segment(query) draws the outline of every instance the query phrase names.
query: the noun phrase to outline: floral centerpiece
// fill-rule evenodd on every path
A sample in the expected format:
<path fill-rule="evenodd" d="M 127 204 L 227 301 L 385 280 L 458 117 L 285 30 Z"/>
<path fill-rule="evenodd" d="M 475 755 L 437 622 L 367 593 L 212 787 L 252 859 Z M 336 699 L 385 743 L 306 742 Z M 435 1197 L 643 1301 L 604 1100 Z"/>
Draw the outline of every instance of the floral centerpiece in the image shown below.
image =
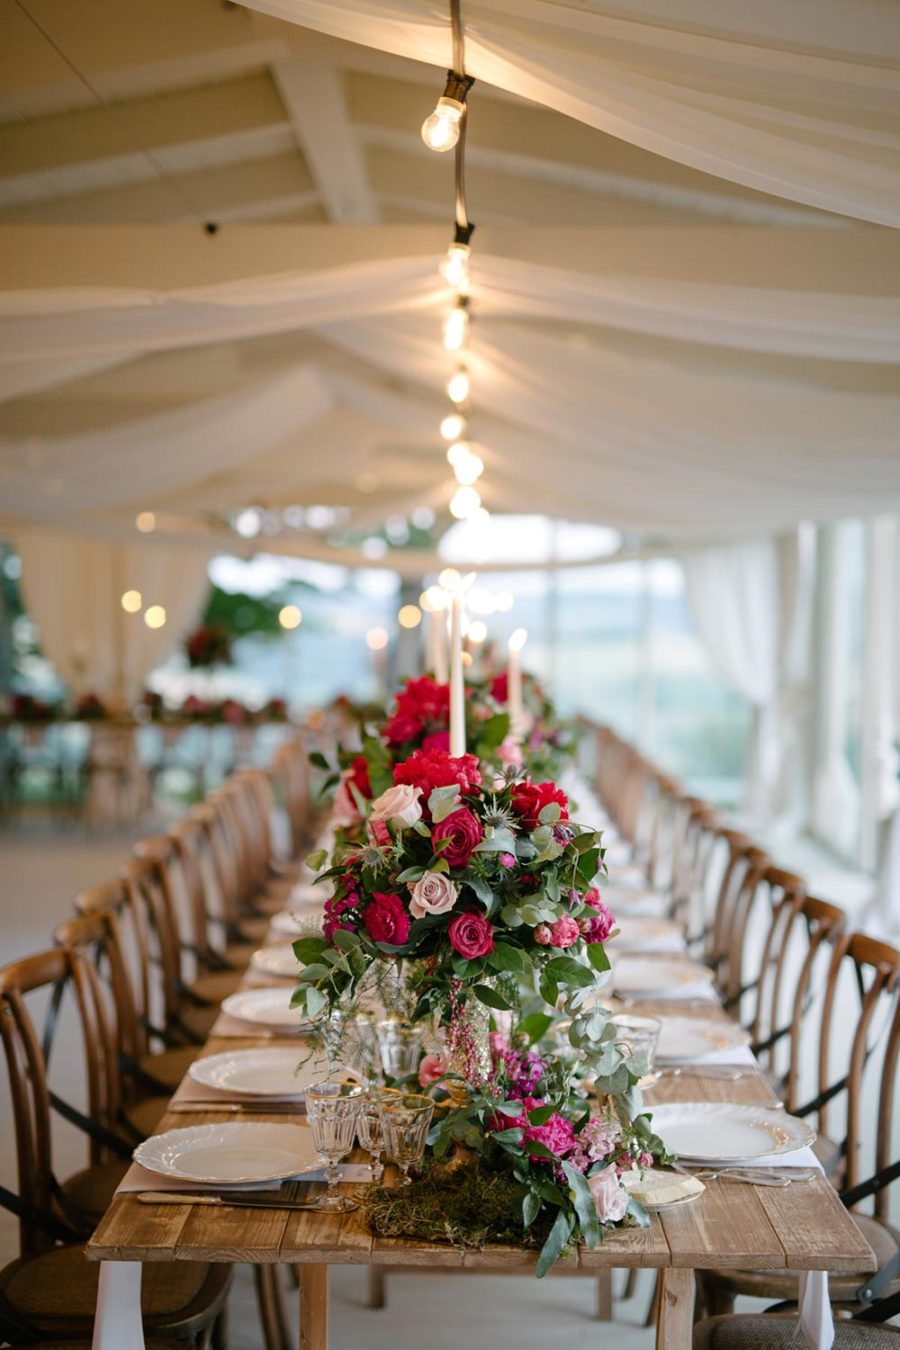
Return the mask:
<path fill-rule="evenodd" d="M 325 907 L 322 935 L 299 938 L 293 949 L 303 966 L 293 1001 L 313 1020 L 348 1008 L 366 992 L 387 962 L 401 972 L 414 1001 L 413 1019 L 438 1030 L 444 1047 L 437 1060 L 419 1070 L 436 1081 L 443 1109 L 430 1137 L 439 1158 L 455 1143 L 476 1151 L 479 1168 L 507 1173 L 520 1194 L 523 1234 L 540 1230 L 543 1242 L 538 1271 L 543 1274 L 572 1239 L 595 1245 L 605 1224 L 640 1214 L 619 1181 L 622 1167 L 647 1163 L 662 1150 L 640 1111 L 636 1073 L 624 1059 L 597 995 L 609 965 L 604 946 L 615 924 L 594 883 L 604 868 L 600 833 L 570 820 L 567 796 L 554 782 L 534 782 L 511 768 L 498 777 L 471 754 L 459 756 L 426 744 L 392 767 L 382 760 L 367 786 L 378 794 L 365 811 L 365 837 L 338 841 L 331 866 L 320 875 L 334 887 Z M 507 1028 L 490 1053 L 487 1028 L 490 1014 Z M 308 861 L 317 870 L 326 860 L 319 854 Z M 555 1045 L 564 1020 L 565 1049 Z M 358 804 L 367 807 L 361 785 Z"/>
<path fill-rule="evenodd" d="M 574 757 L 576 746 L 572 730 L 559 716 L 555 705 L 538 680 L 529 671 L 522 671 L 523 701 L 527 716 L 527 729 L 522 742 L 523 761 L 533 777 L 554 777 L 560 774 L 568 761 Z M 487 693 L 497 708 L 503 711 L 507 710 L 509 698 L 509 677 L 506 670 L 498 673 L 486 682 Z"/>
<path fill-rule="evenodd" d="M 106 720 L 111 717 L 110 710 L 96 694 L 89 692 L 80 696 L 76 702 L 73 711 L 74 720 L 85 721 L 97 721 Z"/>
<path fill-rule="evenodd" d="M 227 629 L 219 625 L 208 624 L 200 626 L 187 635 L 184 642 L 184 650 L 191 668 L 207 668 L 217 665 L 230 665 L 232 660 L 231 635 Z"/>

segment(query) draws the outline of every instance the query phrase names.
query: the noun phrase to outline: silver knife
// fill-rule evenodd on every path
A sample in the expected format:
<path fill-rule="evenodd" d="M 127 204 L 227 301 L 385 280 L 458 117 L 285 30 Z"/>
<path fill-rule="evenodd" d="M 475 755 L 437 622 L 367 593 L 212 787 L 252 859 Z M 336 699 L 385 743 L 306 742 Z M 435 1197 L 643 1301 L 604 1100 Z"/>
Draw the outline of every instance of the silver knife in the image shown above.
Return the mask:
<path fill-rule="evenodd" d="M 158 1205 L 199 1205 L 238 1208 L 299 1210 L 317 1208 L 314 1201 L 303 1202 L 282 1197 L 275 1191 L 271 1196 L 262 1196 L 258 1194 L 240 1193 L 225 1195 L 201 1193 L 151 1192 L 140 1192 L 136 1197 L 140 1203 Z"/>
<path fill-rule="evenodd" d="M 167 1112 L 178 1114 L 274 1114 L 305 1115 L 305 1104 L 301 1101 L 264 1103 L 255 1101 L 251 1102 L 231 1102 L 187 1100 L 179 1100 L 168 1103 Z"/>

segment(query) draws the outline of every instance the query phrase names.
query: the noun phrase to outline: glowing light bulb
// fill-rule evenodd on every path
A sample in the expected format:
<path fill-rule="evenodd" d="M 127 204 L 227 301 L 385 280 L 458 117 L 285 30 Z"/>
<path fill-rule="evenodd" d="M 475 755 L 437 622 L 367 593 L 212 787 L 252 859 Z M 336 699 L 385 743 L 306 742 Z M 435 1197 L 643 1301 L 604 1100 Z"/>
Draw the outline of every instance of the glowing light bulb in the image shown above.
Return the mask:
<path fill-rule="evenodd" d="M 467 444 L 462 441 L 457 441 L 448 448 L 447 453 L 447 460 L 454 469 L 460 464 L 470 457 L 471 452 Z"/>
<path fill-rule="evenodd" d="M 280 626 L 286 630 L 292 630 L 297 628 L 302 622 L 302 611 L 295 605 L 289 604 L 282 607 L 279 612 L 278 617 Z"/>
<path fill-rule="evenodd" d="M 141 593 L 136 590 L 127 590 L 122 594 L 120 603 L 123 610 L 128 613 L 133 614 L 140 612 L 143 603 Z"/>
<path fill-rule="evenodd" d="M 523 626 L 514 630 L 508 641 L 508 651 L 517 653 L 522 650 L 527 640 L 528 632 Z"/>
<path fill-rule="evenodd" d="M 442 570 L 438 577 L 439 586 L 446 591 L 452 591 L 459 587 L 461 582 L 461 576 L 457 569 L 449 567 Z"/>
<path fill-rule="evenodd" d="M 459 140 L 461 119 L 464 111 L 464 104 L 458 100 L 442 96 L 438 101 L 434 111 L 423 122 L 421 130 L 422 139 L 428 148 L 440 154 L 453 148 Z"/>
<path fill-rule="evenodd" d="M 440 425 L 440 430 L 442 437 L 448 441 L 457 441 L 462 435 L 465 428 L 465 420 L 461 415 L 454 413 L 446 416 L 442 421 Z"/>
<path fill-rule="evenodd" d="M 156 517 L 154 512 L 150 511 L 140 511 L 135 518 L 135 525 L 139 532 L 146 533 L 152 533 L 156 528 Z"/>
<path fill-rule="evenodd" d="M 466 402 L 469 396 L 470 388 L 470 382 L 468 372 L 460 368 L 451 378 L 447 386 L 447 393 L 452 402 L 458 405 Z"/>
<path fill-rule="evenodd" d="M 458 483 L 464 486 L 470 486 L 478 481 L 484 470 L 484 464 L 481 458 L 477 455 L 471 453 L 454 465 L 456 479 Z"/>
<path fill-rule="evenodd" d="M 444 611 L 449 607 L 450 597 L 441 585 L 431 585 L 420 596 L 420 606 L 427 613 L 439 613 Z"/>
<path fill-rule="evenodd" d="M 419 607 L 413 604 L 402 606 L 398 613 L 398 622 L 403 628 L 410 629 L 414 629 L 421 623 L 422 617 L 422 612 Z"/>
<path fill-rule="evenodd" d="M 159 629 L 165 626 L 167 615 L 164 606 L 154 605 L 148 608 L 144 615 L 144 621 L 146 626 L 151 629 Z"/>
<path fill-rule="evenodd" d="M 481 506 L 481 497 L 475 488 L 470 486 L 462 486 L 457 489 L 450 502 L 449 507 L 451 513 L 456 519 L 464 520 L 470 517 Z"/>
<path fill-rule="evenodd" d="M 481 620 L 473 620 L 469 626 L 468 637 L 471 643 L 478 645 L 482 644 L 487 638 L 487 625 Z"/>
<path fill-rule="evenodd" d="M 366 633 L 366 643 L 370 650 L 375 651 L 383 650 L 387 645 L 389 640 L 389 636 L 385 629 L 381 627 L 374 627 Z"/>
<path fill-rule="evenodd" d="M 440 267 L 441 274 L 450 286 L 463 290 L 467 290 L 469 281 L 469 269 L 470 247 L 466 244 L 454 242 L 449 246 L 447 254 Z"/>
<path fill-rule="evenodd" d="M 466 308 L 461 305 L 453 309 L 445 321 L 443 331 L 443 345 L 447 351 L 460 351 L 467 342 L 469 326 L 469 316 Z"/>

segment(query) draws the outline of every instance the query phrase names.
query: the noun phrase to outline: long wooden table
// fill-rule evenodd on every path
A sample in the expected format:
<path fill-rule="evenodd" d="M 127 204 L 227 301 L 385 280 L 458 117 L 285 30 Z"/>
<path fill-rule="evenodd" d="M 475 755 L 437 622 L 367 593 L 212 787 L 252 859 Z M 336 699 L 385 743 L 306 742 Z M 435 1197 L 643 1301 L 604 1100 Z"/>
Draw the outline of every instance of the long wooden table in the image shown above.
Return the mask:
<path fill-rule="evenodd" d="M 661 1350 L 685 1350 L 691 1343 L 694 1271 L 711 1267 L 866 1272 L 876 1269 L 874 1256 L 824 1176 L 780 1190 L 713 1180 L 699 1200 L 651 1215 L 650 1228 L 614 1230 L 594 1252 L 579 1246 L 562 1264 L 568 1271 L 634 1267 L 656 1268 L 662 1276 L 655 1344 Z M 535 1266 L 536 1252 L 520 1246 L 492 1246 L 476 1251 L 410 1240 L 373 1237 L 360 1210 L 345 1214 L 230 1209 L 188 1205 L 147 1206 L 128 1193 L 115 1198 L 87 1247 L 88 1258 L 99 1261 L 159 1262 L 172 1260 L 295 1264 L 300 1269 L 301 1350 L 328 1350 L 328 1266 L 338 1264 L 526 1273 Z M 661 1079 L 647 1095 L 648 1102 L 704 1100 L 773 1104 L 773 1093 L 760 1073 L 730 1081 L 708 1077 L 698 1071 Z M 212 1037 L 203 1052 L 211 1054 L 255 1045 L 296 1044 L 296 1038 Z M 223 1121 L 198 1103 L 195 1113 L 169 1113 L 160 1121 L 159 1132 L 193 1123 Z M 252 1120 L 284 1122 L 289 1116 L 254 1112 Z M 702 1015 L 726 1016 L 711 1003 Z M 684 1004 L 673 1004 L 670 1012 L 690 1014 Z"/>

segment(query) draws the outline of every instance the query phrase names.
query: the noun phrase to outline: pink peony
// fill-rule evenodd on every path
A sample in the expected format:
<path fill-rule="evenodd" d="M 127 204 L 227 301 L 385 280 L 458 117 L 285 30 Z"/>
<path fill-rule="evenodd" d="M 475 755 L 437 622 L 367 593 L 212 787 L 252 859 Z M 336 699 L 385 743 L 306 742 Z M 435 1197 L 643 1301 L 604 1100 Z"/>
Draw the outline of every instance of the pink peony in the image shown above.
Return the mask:
<path fill-rule="evenodd" d="M 418 1079 L 420 1086 L 424 1089 L 441 1080 L 447 1072 L 449 1065 L 444 1056 L 436 1053 L 431 1053 L 424 1056 L 420 1063 L 418 1073 Z"/>
<path fill-rule="evenodd" d="M 439 840 L 449 839 L 449 844 L 440 851 L 440 856 L 452 867 L 465 867 L 469 862 L 476 847 L 483 840 L 484 832 L 481 823 L 468 808 L 459 808 L 451 813 L 432 829 L 432 838 L 435 848 Z"/>
<path fill-rule="evenodd" d="M 366 909 L 363 921 L 366 929 L 374 941 L 401 947 L 408 939 L 410 927 L 410 916 L 400 896 L 396 894 L 374 893 L 372 900 Z"/>
<path fill-rule="evenodd" d="M 448 937 L 451 945 L 456 952 L 470 960 L 486 955 L 492 951 L 494 946 L 493 935 L 493 928 L 485 916 L 477 913 L 460 913 L 448 925 Z"/>
<path fill-rule="evenodd" d="M 435 751 L 428 753 L 416 751 L 407 759 L 394 767 L 393 774 L 395 784 L 407 784 L 421 788 L 423 807 L 427 816 L 427 802 L 434 787 L 458 785 L 464 794 L 481 785 L 482 780 L 478 760 L 474 755 L 452 756 L 448 752 Z"/>
<path fill-rule="evenodd" d="M 565 793 L 552 782 L 535 784 L 527 780 L 513 786 L 511 797 L 512 810 L 519 816 L 523 829 L 532 830 L 538 827 L 540 812 L 545 806 L 555 803 L 560 807 L 560 820 L 568 820 L 568 799 Z"/>
<path fill-rule="evenodd" d="M 582 936 L 577 922 L 569 915 L 561 915 L 550 928 L 551 942 L 552 946 L 563 949 L 570 947 Z"/>
<path fill-rule="evenodd" d="M 439 752 L 445 752 L 449 753 L 450 745 L 450 736 L 449 731 L 439 731 L 431 734 L 425 737 L 422 744 L 422 749 L 424 753 Z"/>
<path fill-rule="evenodd" d="M 628 1204 L 628 1193 L 621 1185 L 615 1165 L 611 1164 L 600 1172 L 588 1178 L 588 1184 L 600 1222 L 616 1222 L 624 1217 Z"/>

